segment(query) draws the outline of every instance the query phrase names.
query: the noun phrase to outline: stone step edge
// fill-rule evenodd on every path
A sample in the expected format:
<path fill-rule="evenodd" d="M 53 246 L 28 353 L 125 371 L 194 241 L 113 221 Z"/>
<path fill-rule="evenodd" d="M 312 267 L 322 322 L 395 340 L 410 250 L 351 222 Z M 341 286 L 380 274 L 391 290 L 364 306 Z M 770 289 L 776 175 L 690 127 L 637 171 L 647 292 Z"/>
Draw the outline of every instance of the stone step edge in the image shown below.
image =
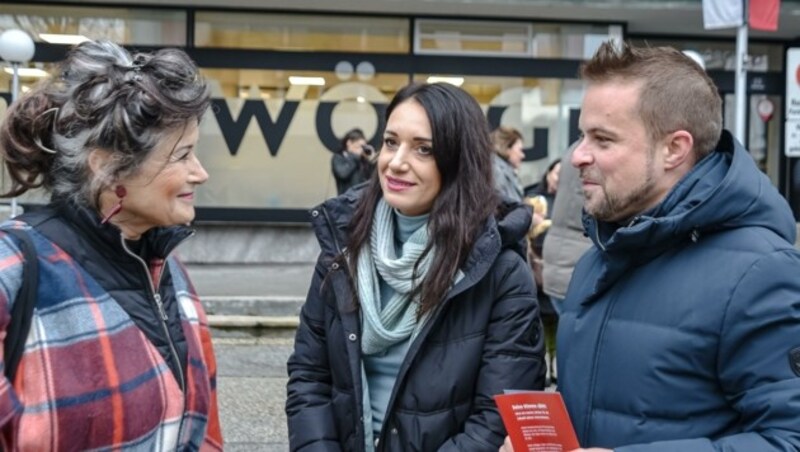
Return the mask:
<path fill-rule="evenodd" d="M 199 297 L 201 301 L 216 302 L 223 302 L 232 301 L 230 302 L 243 301 L 270 302 L 300 303 L 304 303 L 306 299 L 305 295 L 254 295 L 200 295 Z"/>
<path fill-rule="evenodd" d="M 299 316 L 265 316 L 243 315 L 208 315 L 207 319 L 210 327 L 219 328 L 296 328 L 299 326 Z"/>

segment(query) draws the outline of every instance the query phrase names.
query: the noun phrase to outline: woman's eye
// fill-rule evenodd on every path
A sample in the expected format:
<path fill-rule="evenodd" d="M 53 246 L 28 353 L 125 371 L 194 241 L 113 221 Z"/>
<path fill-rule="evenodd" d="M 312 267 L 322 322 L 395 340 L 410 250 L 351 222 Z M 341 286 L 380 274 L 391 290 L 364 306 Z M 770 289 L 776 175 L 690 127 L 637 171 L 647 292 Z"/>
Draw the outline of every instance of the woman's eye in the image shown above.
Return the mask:
<path fill-rule="evenodd" d="M 389 138 L 385 138 L 384 141 L 383 140 L 385 146 L 389 148 L 392 148 L 396 146 L 396 141 L 393 139 Z"/>
<path fill-rule="evenodd" d="M 432 148 L 427 146 L 420 146 L 417 151 L 419 154 L 424 155 L 428 155 L 432 154 Z"/>
<path fill-rule="evenodd" d="M 182 152 L 173 154 L 171 161 L 172 160 L 174 162 L 183 161 L 188 159 L 191 153 L 192 152 Z"/>

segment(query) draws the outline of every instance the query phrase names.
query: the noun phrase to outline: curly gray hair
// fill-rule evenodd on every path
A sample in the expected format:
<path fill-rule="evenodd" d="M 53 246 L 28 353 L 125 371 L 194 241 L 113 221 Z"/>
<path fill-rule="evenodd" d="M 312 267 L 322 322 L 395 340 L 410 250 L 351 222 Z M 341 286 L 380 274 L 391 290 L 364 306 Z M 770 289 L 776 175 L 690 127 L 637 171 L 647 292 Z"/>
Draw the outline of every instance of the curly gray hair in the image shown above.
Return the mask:
<path fill-rule="evenodd" d="M 112 185 L 117 178 L 135 173 L 150 153 L 165 136 L 193 120 L 199 121 L 209 106 L 209 91 L 195 64 L 183 51 L 176 49 L 163 49 L 156 52 L 131 54 L 119 45 L 105 41 L 87 41 L 74 48 L 60 67 L 60 74 L 36 86 L 9 109 L 0 132 L 0 148 L 12 181 L 12 187 L 4 196 L 15 196 L 40 186 L 50 190 L 54 198 L 66 200 L 96 208 L 100 191 Z M 112 157 L 100 172 L 91 172 L 88 161 L 90 153 L 96 149 L 107 151 Z"/>

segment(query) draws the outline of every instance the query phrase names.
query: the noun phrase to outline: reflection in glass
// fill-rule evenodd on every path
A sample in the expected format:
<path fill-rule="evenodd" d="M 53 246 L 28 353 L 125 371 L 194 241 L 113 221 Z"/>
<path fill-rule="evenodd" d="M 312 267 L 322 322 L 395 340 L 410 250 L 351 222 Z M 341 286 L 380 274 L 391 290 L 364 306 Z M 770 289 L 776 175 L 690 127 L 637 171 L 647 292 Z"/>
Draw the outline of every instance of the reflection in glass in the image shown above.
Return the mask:
<path fill-rule="evenodd" d="M 195 30 L 195 45 L 200 47 L 255 49 L 295 51 L 327 51 L 409 53 L 408 37 L 409 20 L 404 18 L 387 18 L 356 16 L 277 14 L 230 13 L 197 11 L 196 15 Z"/>
<path fill-rule="evenodd" d="M 121 44 L 130 44 L 160 46 L 186 46 L 186 12 L 181 10 L 153 9 L 137 9 L 102 7 L 15 5 L 4 5 L 0 14 L 0 32 L 13 28 L 20 28 L 27 32 L 37 41 L 42 42 L 47 41 L 52 42 L 52 38 L 44 39 L 39 34 L 46 34 L 80 36 L 90 39 L 101 39 L 108 40 Z"/>

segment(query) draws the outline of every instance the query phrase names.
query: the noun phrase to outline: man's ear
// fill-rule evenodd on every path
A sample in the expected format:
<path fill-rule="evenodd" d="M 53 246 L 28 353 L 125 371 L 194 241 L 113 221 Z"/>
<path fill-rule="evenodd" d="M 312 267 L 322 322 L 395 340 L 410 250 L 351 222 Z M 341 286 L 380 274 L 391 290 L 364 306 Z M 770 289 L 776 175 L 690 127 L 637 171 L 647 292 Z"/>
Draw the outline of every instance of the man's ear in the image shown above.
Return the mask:
<path fill-rule="evenodd" d="M 89 167 L 94 174 L 100 173 L 102 168 L 108 163 L 111 157 L 109 152 L 99 149 L 94 149 L 89 153 L 88 161 Z"/>
<path fill-rule="evenodd" d="M 693 165 L 695 157 L 693 150 L 693 137 L 687 130 L 678 130 L 667 135 L 665 143 L 667 153 L 664 160 L 665 169 L 670 170 L 680 167 L 685 164 Z"/>

